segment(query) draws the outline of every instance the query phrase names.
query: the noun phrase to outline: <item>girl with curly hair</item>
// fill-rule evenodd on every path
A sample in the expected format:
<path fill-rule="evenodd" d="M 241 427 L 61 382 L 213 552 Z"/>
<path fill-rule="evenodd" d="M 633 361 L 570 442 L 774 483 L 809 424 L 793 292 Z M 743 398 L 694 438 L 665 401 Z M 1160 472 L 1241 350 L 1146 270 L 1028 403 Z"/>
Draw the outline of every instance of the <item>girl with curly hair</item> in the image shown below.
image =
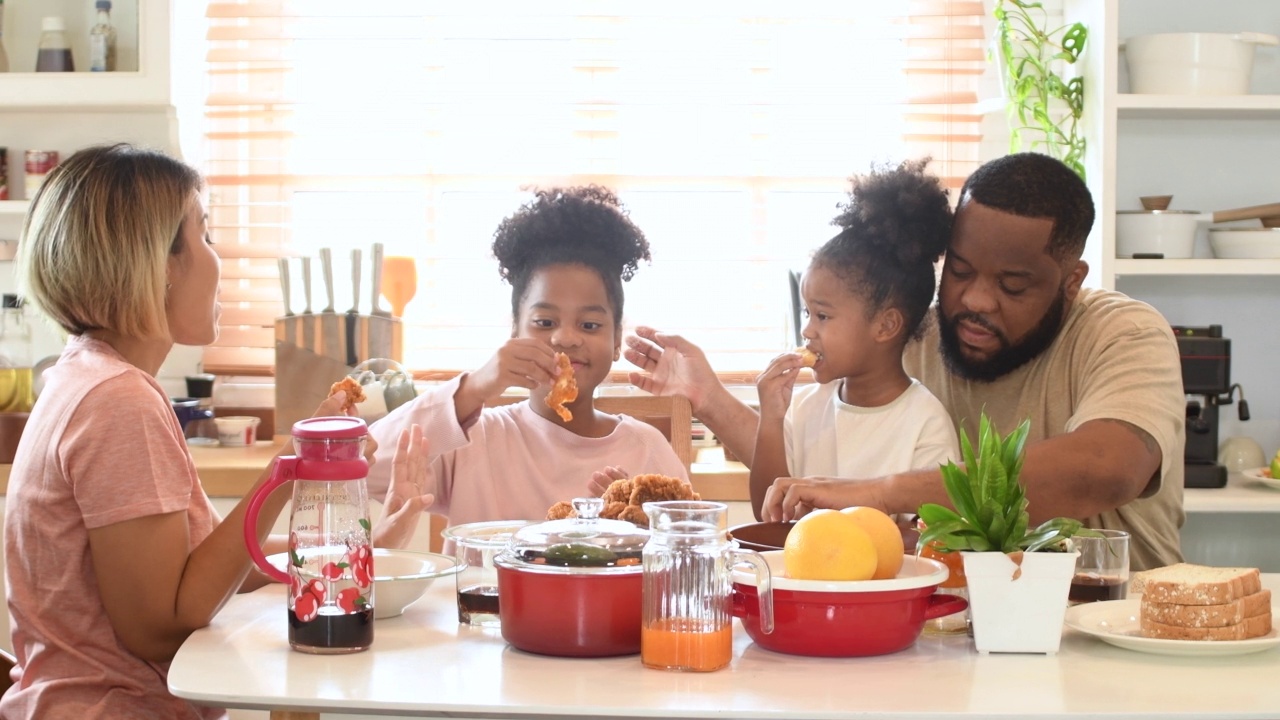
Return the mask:
<path fill-rule="evenodd" d="M 935 293 L 935 265 L 949 241 L 952 217 L 946 191 L 935 177 L 925 172 L 928 160 L 904 162 L 894 168 L 874 168 L 868 175 L 853 177 L 851 194 L 833 223 L 843 230 L 817 250 L 800 284 L 807 322 L 802 332 L 807 347 L 776 357 L 757 380 L 761 412 L 750 478 L 751 505 L 759 518 L 766 492 L 777 477 L 873 477 L 923 467 L 931 467 L 957 456 L 958 440 L 945 406 L 904 370 L 902 357 L 906 343 L 917 334 Z M 794 389 L 798 374 L 803 366 L 811 366 L 817 383 Z"/>
<path fill-rule="evenodd" d="M 687 479 L 686 469 L 660 431 L 640 421 L 595 410 L 594 389 L 608 379 L 613 363 L 620 358 L 624 296 L 622 283 L 632 278 L 641 260 L 650 260 L 649 243 L 609 190 L 596 186 L 544 189 L 498 226 L 492 245 L 501 276 L 512 286 L 512 337 L 479 369 L 463 374 L 405 404 L 370 428 L 382 449 L 410 422 L 424 426 L 431 448 L 431 478 L 425 490 L 435 496 L 431 511 L 448 516 L 451 525 L 488 520 L 544 519 L 549 507 L 565 499 L 599 492 L 590 485 L 593 478 L 617 479 L 631 473 L 655 473 Z M 563 416 L 546 399 L 561 371 L 557 366 L 557 354 L 566 356 L 578 388 L 576 399 L 566 402 Z M 389 480 L 390 462 L 379 462 L 370 470 L 371 491 L 380 493 Z M 519 403 L 487 408 L 510 388 L 527 388 L 530 398 Z"/>

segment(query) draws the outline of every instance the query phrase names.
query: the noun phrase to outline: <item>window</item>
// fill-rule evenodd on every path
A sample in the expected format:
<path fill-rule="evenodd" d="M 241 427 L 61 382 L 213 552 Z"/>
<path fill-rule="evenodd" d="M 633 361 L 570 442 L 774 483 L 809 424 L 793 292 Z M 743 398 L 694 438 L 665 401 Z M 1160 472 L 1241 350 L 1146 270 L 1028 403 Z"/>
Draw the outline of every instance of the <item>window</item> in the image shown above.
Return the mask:
<path fill-rule="evenodd" d="M 986 64 L 982 2 L 908 0 L 635 2 L 616 1 L 447 3 L 430 0 L 242 0 L 208 2 L 207 96 L 204 115 L 211 223 L 224 264 L 223 337 L 205 353 L 205 369 L 222 373 L 267 374 L 273 361 L 273 318 L 283 312 L 275 257 L 315 257 L 320 247 L 334 248 L 337 310 L 351 307 L 349 249 L 383 242 L 389 255 L 412 255 L 417 259 L 418 292 L 406 311 L 406 363 L 418 370 L 448 372 L 479 367 L 510 334 L 510 295 L 489 252 L 493 230 L 539 185 L 597 183 L 613 187 L 651 241 L 654 260 L 627 285 L 626 321 L 680 333 L 704 346 L 718 371 L 754 371 L 790 345 L 788 270 L 804 268 L 809 252 L 835 233 L 830 224 L 851 175 L 879 162 L 931 154 L 935 170 L 955 189 L 977 164 L 981 118 L 977 108 Z M 311 309 L 326 305 L 316 262 L 312 261 Z M 293 261 L 292 310 L 303 309 L 299 262 Z M 369 311 L 366 267 L 360 308 Z"/>

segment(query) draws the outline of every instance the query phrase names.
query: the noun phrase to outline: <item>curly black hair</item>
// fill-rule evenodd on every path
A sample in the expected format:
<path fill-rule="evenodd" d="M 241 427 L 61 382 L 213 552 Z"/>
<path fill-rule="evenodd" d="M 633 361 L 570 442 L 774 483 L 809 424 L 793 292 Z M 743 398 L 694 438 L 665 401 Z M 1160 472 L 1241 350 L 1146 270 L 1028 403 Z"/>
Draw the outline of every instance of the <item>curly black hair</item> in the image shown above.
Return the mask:
<path fill-rule="evenodd" d="M 516 318 L 534 272 L 549 265 L 578 264 L 596 270 L 604 284 L 615 316 L 615 329 L 621 329 L 624 298 L 622 283 L 634 277 L 640 260 L 651 261 L 649 244 L 643 233 L 628 216 L 612 190 L 596 185 L 534 190 L 536 196 L 502 221 L 495 232 L 492 251 L 499 263 L 500 274 L 512 287 L 512 315 Z"/>
<path fill-rule="evenodd" d="M 985 163 L 969 176 L 961 190 L 960 206 L 971 200 L 994 209 L 1022 217 L 1051 219 L 1054 223 L 1047 251 L 1058 261 L 1077 261 L 1083 253 L 1087 237 L 1095 220 L 1095 208 L 1089 189 L 1077 174 L 1059 160 L 1043 154 L 1027 152 L 1008 155 Z"/>
<path fill-rule="evenodd" d="M 811 266 L 826 268 L 840 277 L 850 291 L 865 300 L 870 316 L 887 307 L 897 308 L 904 315 L 904 340 L 916 337 L 933 298 L 936 284 L 934 264 L 946 249 L 952 227 L 952 215 L 947 192 L 937 177 L 924 172 L 930 158 L 905 161 L 896 166 L 873 166 L 870 173 L 850 178 L 851 188 L 848 201 L 840 205 L 841 212 L 831 223 L 844 229 L 815 252 Z"/>

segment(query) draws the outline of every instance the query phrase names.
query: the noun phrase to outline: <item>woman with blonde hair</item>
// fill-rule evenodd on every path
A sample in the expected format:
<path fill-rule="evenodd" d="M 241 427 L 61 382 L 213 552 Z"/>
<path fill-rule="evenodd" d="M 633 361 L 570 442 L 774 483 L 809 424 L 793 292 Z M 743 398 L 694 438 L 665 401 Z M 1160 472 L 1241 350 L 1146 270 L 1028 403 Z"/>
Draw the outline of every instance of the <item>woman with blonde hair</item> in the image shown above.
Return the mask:
<path fill-rule="evenodd" d="M 154 377 L 174 344 L 209 345 L 218 335 L 220 263 L 210 244 L 199 173 L 173 158 L 122 144 L 78 151 L 52 171 L 33 200 L 23 229 L 18 260 L 20 291 L 70 336 L 57 364 L 45 374 L 46 384 L 22 436 L 10 475 L 5 521 L 5 572 L 15 654 L 14 685 L 0 700 L 0 718 L 221 718 L 221 709 L 197 707 L 168 693 L 167 665 L 189 633 L 208 624 L 233 592 L 259 587 L 267 581 L 252 568 L 243 537 L 245 501 L 221 520 L 203 490 L 167 396 Z M 261 540 L 288 497 L 277 491 L 264 509 L 258 533 Z M 318 415 L 338 415 L 345 397 L 339 393 L 319 406 Z M 413 435 L 413 456 L 424 453 L 420 431 Z M 268 552 L 284 550 L 284 541 L 268 540 Z"/>

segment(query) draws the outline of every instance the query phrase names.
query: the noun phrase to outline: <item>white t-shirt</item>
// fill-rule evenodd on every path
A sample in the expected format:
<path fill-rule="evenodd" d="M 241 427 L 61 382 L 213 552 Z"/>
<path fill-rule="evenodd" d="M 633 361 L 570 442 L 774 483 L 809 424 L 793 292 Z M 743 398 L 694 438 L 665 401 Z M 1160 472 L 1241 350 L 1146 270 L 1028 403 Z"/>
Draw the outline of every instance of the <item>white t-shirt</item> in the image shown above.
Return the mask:
<path fill-rule="evenodd" d="M 887 405 L 867 408 L 848 404 L 839 399 L 843 380 L 804 386 L 796 390 L 784 419 L 784 435 L 788 470 L 792 477 L 812 477 L 871 478 L 921 468 L 933 468 L 959 457 L 958 437 L 946 409 L 923 385 L 915 381 L 898 397 Z"/>

